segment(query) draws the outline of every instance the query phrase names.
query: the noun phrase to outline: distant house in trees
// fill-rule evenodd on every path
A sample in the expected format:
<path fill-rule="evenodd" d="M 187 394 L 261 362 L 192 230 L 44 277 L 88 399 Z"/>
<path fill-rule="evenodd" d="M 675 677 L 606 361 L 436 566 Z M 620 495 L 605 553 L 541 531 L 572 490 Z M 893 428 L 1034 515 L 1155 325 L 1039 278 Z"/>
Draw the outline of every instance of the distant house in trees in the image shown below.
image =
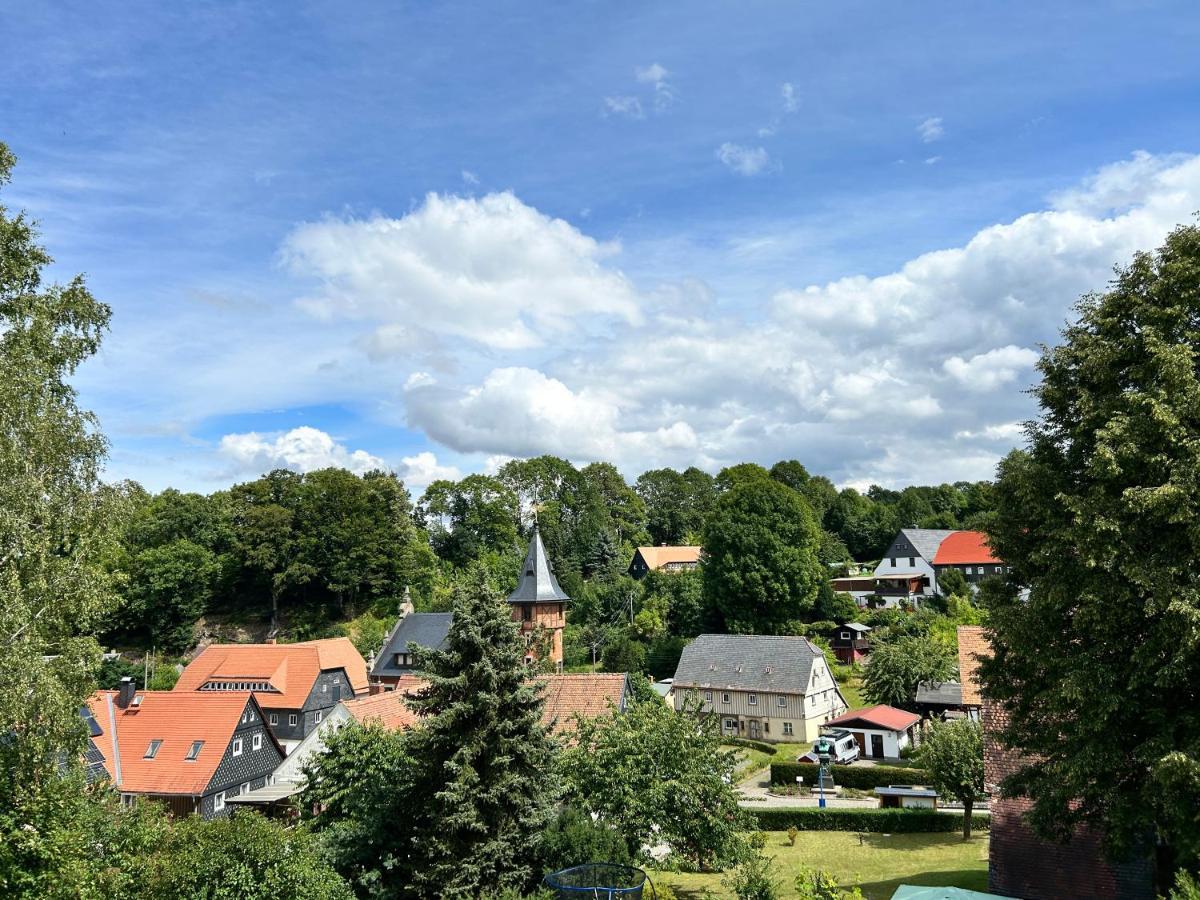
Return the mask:
<path fill-rule="evenodd" d="M 829 635 L 831 648 L 836 658 L 844 664 L 851 665 L 862 662 L 870 652 L 869 634 L 872 629 L 868 626 L 857 622 L 850 622 L 837 627 Z"/>
<path fill-rule="evenodd" d="M 534 680 L 541 686 L 544 703 L 542 719 L 544 725 L 554 734 L 569 734 L 577 730 L 577 718 L 590 719 L 605 715 L 611 711 L 624 712 L 633 695 L 628 675 L 621 673 L 581 673 L 544 676 Z"/>
<path fill-rule="evenodd" d="M 452 620 L 452 613 L 415 613 L 406 588 L 397 621 L 389 633 L 381 649 L 372 662 L 369 675 L 371 693 L 392 690 L 407 676 L 411 676 L 415 668 L 415 659 L 410 649 L 410 644 L 426 649 L 441 649 L 445 642 Z"/>
<path fill-rule="evenodd" d="M 994 553 L 988 545 L 986 533 L 974 531 L 954 531 L 941 542 L 932 561 L 936 577 L 947 569 L 954 568 L 962 572 L 969 584 L 974 585 L 986 578 L 1007 574 L 1010 570 Z"/>
<path fill-rule="evenodd" d="M 123 798 L 145 797 L 163 801 L 174 815 L 198 814 L 208 819 L 226 814 L 228 799 L 266 785 L 285 752 L 266 726 L 263 711 L 251 692 L 137 691 L 131 679 L 124 678 L 118 691 L 97 691 L 86 702 L 93 723 L 92 742 L 113 785 Z"/>
<path fill-rule="evenodd" d="M 956 681 L 934 682 L 923 681 L 918 684 L 915 699 L 916 710 L 923 718 L 945 720 L 968 717 L 968 711 L 963 702 L 963 685 Z"/>
<path fill-rule="evenodd" d="M 969 698 L 981 700 L 984 738 L 985 793 L 989 795 L 990 816 L 989 837 L 989 890 L 1002 895 L 1023 897 L 1029 900 L 1054 900 L 1065 897 L 1105 900 L 1148 900 L 1153 897 L 1153 860 L 1147 855 L 1119 863 L 1110 862 L 1103 854 L 1103 833 L 1085 826 L 1077 827 L 1067 843 L 1048 842 L 1036 836 L 1024 818 L 1032 807 L 1032 801 L 1026 797 L 1005 798 L 1000 795 L 1000 784 L 1024 765 L 1025 755 L 1002 744 L 997 735 L 1007 726 L 1009 713 L 1002 704 L 980 695 L 975 673 L 979 657 L 990 655 L 991 647 L 982 628 L 962 626 L 958 629 L 960 658 L 970 655 L 970 676 L 962 673 L 964 700 Z"/>
<path fill-rule="evenodd" d="M 868 598 L 876 594 L 876 578 L 872 575 L 840 576 L 831 580 L 831 586 L 834 591 L 849 594 L 860 607 L 866 607 Z"/>
<path fill-rule="evenodd" d="M 672 693 L 676 710 L 682 710 L 690 698 L 699 698 L 701 712 L 719 717 L 722 734 L 779 742 L 802 742 L 816 739 L 822 725 L 848 708 L 821 649 L 803 637 L 783 636 L 704 634 L 695 639 L 684 650 L 674 677 Z"/>
<path fill-rule="evenodd" d="M 186 667 L 175 687 L 176 691 L 195 691 L 214 694 L 251 691 L 267 716 L 267 724 L 286 752 L 291 752 L 307 734 L 312 731 L 338 702 L 368 692 L 367 665 L 349 638 L 334 638 L 291 644 L 214 644 L 209 646 Z"/>
<path fill-rule="evenodd" d="M 913 599 L 936 593 L 936 576 L 933 561 L 942 542 L 954 532 L 943 529 L 904 528 L 898 533 L 884 555 L 874 572 L 877 582 L 877 594 L 885 600 L 884 606 L 897 606 L 901 598 Z"/>
<path fill-rule="evenodd" d="M 638 547 L 628 569 L 629 574 L 636 579 L 640 579 L 652 571 L 679 572 L 695 570 L 699 566 L 702 553 L 701 546 L 672 546 L 663 545 Z"/>
<path fill-rule="evenodd" d="M 861 758 L 897 759 L 904 748 L 911 745 L 921 716 L 889 706 L 881 704 L 867 708 L 849 711 L 829 721 L 829 727 L 842 729 L 851 733 L 858 744 Z"/>

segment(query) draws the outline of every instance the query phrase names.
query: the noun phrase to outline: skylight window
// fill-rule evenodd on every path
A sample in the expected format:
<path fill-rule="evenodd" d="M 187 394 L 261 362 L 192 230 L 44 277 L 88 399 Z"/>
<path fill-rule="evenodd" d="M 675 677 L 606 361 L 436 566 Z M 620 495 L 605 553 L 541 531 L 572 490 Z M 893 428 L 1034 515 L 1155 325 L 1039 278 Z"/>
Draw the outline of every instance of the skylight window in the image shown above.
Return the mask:
<path fill-rule="evenodd" d="M 149 759 L 155 758 L 162 744 L 162 740 L 157 739 L 151 740 L 144 755 L 144 758 Z"/>
<path fill-rule="evenodd" d="M 185 760 L 195 760 L 198 756 L 204 744 L 203 740 L 193 741 Z"/>

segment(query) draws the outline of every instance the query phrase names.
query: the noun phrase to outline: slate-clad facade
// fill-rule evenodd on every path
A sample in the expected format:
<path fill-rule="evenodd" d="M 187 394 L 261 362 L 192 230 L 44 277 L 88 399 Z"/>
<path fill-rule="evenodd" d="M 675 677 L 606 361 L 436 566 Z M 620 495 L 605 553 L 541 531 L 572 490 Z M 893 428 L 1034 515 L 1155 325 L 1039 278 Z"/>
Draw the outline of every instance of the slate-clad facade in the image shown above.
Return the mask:
<path fill-rule="evenodd" d="M 399 619 L 373 661 L 370 672 L 371 693 L 393 689 L 400 680 L 413 674 L 415 670 L 415 659 L 410 648 L 410 644 L 427 649 L 439 649 L 444 645 L 452 620 L 452 613 L 416 613 L 408 606 L 402 606 Z"/>

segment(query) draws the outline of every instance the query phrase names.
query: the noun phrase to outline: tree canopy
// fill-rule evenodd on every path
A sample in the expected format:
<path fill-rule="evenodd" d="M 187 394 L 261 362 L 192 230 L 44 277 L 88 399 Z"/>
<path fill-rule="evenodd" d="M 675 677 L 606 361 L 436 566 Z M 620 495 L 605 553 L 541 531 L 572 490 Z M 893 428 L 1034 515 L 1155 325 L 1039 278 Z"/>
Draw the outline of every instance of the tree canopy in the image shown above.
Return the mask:
<path fill-rule="evenodd" d="M 922 741 L 918 757 L 929 773 L 928 782 L 942 797 L 962 803 L 964 808 L 963 834 L 964 840 L 970 839 L 973 805 L 984 796 L 984 770 L 982 730 L 978 722 L 968 719 L 961 719 L 945 723 L 934 722 Z"/>
<path fill-rule="evenodd" d="M 996 487 L 998 506 L 991 528 L 992 546 L 1012 569 L 1012 583 L 1029 587 L 1027 595 L 1002 590 L 989 599 L 993 658 L 979 669 L 988 694 L 1011 710 L 1003 741 L 1026 752 L 1027 763 L 1003 788 L 1033 798 L 1032 823 L 1043 835 L 1065 837 L 1083 820 L 1103 829 L 1112 853 L 1142 851 L 1154 830 L 1176 848 L 1196 847 L 1197 824 L 1169 816 L 1165 803 L 1200 808 L 1200 777 L 1171 779 L 1175 793 L 1169 797 L 1159 782 L 1163 773 L 1200 768 L 1200 573 L 1194 564 L 1200 543 L 1200 227 L 1178 227 L 1155 253 L 1139 253 L 1105 292 L 1081 298 L 1077 320 L 1040 359 L 1041 382 L 1034 391 L 1041 413 L 1027 428 L 1028 448 L 1004 459 Z"/>

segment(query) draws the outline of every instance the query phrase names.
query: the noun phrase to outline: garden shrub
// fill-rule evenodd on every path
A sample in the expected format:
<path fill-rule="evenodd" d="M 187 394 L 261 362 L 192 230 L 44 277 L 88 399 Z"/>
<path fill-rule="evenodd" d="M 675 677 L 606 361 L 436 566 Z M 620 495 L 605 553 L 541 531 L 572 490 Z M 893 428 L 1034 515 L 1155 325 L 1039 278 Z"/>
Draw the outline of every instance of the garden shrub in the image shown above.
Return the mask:
<path fill-rule="evenodd" d="M 929 809 L 870 809 L 802 807 L 791 809 L 769 808 L 749 811 L 758 829 L 773 831 L 790 831 L 791 827 L 801 831 L 838 831 L 876 833 L 951 833 L 961 830 L 963 818 Z M 972 828 L 987 829 L 989 825 L 989 816 L 981 814 L 972 816 Z"/>
<path fill-rule="evenodd" d="M 875 787 L 904 784 L 924 784 L 930 775 L 924 768 L 879 765 L 875 766 L 834 766 L 831 772 L 835 784 L 848 788 L 871 789 Z M 771 767 L 771 785 L 795 785 L 797 776 L 802 776 L 806 785 L 816 784 L 819 768 L 815 763 L 788 763 L 772 762 Z"/>

